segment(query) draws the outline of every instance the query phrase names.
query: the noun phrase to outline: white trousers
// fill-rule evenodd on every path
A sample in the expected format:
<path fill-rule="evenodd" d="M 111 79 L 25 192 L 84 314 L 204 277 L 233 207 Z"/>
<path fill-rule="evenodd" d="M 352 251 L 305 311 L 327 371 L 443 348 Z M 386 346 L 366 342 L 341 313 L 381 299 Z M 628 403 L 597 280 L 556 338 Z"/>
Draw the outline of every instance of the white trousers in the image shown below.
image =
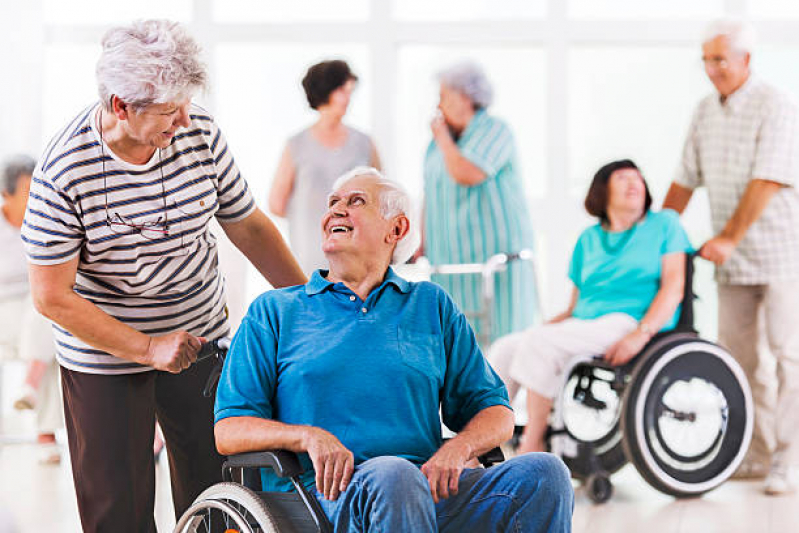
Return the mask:
<path fill-rule="evenodd" d="M 719 342 L 728 349 L 741 365 L 750 383 L 755 407 L 755 428 L 749 452 L 749 459 L 767 465 L 772 462 L 788 466 L 799 466 L 799 280 L 762 285 L 718 285 L 719 324 Z"/>
<path fill-rule="evenodd" d="M 26 361 L 38 360 L 48 365 L 37 392 L 37 403 L 36 407 L 37 429 L 40 433 L 47 433 L 63 427 L 63 412 L 59 381 L 58 363 L 55 358 L 55 347 L 51 324 L 35 310 L 30 295 L 0 302 L 0 356 L 12 358 L 20 358 Z"/>
<path fill-rule="evenodd" d="M 617 342 L 637 327 L 637 320 L 623 313 L 612 313 L 595 319 L 587 320 L 572 318 L 556 323 L 539 325 L 499 338 L 490 348 L 486 357 L 507 386 L 511 401 L 522 387 L 527 388 L 546 398 L 553 398 L 559 393 L 564 373 L 573 359 L 603 354 Z"/>

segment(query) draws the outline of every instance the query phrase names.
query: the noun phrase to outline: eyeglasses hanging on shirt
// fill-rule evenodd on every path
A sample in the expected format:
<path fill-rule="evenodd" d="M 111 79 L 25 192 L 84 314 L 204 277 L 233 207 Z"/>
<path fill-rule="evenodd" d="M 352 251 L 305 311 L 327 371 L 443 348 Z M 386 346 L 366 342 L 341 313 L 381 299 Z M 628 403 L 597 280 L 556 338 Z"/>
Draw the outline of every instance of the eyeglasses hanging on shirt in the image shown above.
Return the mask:
<path fill-rule="evenodd" d="M 102 110 L 101 108 L 98 127 L 100 140 L 102 173 L 103 177 L 105 201 L 106 223 L 112 232 L 119 234 L 129 234 L 133 231 L 140 233 L 143 237 L 149 240 L 157 239 L 169 235 L 169 227 L 168 212 L 161 149 L 158 147 L 158 155 L 163 204 L 163 215 L 154 220 L 137 221 L 119 214 L 115 210 L 112 215 L 109 209 L 107 179 L 105 169 L 105 159 L 102 123 Z"/>

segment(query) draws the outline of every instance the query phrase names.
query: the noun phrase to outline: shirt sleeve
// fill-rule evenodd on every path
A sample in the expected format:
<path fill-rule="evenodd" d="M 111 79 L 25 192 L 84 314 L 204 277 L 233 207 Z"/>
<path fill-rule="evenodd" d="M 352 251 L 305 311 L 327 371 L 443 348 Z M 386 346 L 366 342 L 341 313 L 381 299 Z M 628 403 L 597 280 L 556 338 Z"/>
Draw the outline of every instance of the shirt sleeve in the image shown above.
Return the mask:
<path fill-rule="evenodd" d="M 702 113 L 703 101 L 697 108 L 692 119 L 684 145 L 680 164 L 674 180 L 675 183 L 685 188 L 693 190 L 703 185 L 703 178 L 700 166 L 699 159 L 698 126 L 700 122 Z"/>
<path fill-rule="evenodd" d="M 273 407 L 272 403 L 277 377 L 276 363 L 277 349 L 277 340 L 270 327 L 261 324 L 251 315 L 252 307 L 243 320 L 230 346 L 217 388 L 215 408 L 215 423 L 225 418 L 247 416 L 269 419 L 273 418 Z M 257 301 L 252 306 L 258 305 Z"/>
<path fill-rule="evenodd" d="M 217 180 L 217 193 L 219 204 L 219 208 L 215 215 L 220 223 L 230 223 L 242 220 L 251 214 L 256 208 L 255 201 L 246 181 L 241 175 L 229 148 L 225 137 L 217 125 L 215 121 L 211 120 L 210 127 L 210 148 L 213 156 Z"/>
<path fill-rule="evenodd" d="M 689 253 L 694 250 L 687 235 L 679 219 L 679 215 L 673 210 L 667 209 L 660 212 L 664 220 L 664 239 L 661 248 L 661 255 L 679 252 Z"/>
<path fill-rule="evenodd" d="M 515 157 L 515 143 L 510 129 L 500 120 L 489 117 L 486 123 L 477 131 L 473 132 L 465 143 L 459 147 L 463 156 L 482 170 L 489 178 L 494 176 Z"/>
<path fill-rule="evenodd" d="M 21 235 L 29 262 L 38 265 L 52 265 L 61 264 L 71 260 L 79 254 L 85 239 L 85 231 L 75 201 L 38 168 L 33 175 L 26 212 L 21 231 Z"/>
<path fill-rule="evenodd" d="M 788 186 L 795 186 L 797 181 L 796 174 L 799 167 L 799 151 L 796 146 L 799 141 L 797 114 L 796 106 L 785 97 L 781 97 L 770 105 L 759 131 L 758 140 L 752 172 L 752 178 L 772 181 Z"/>
<path fill-rule="evenodd" d="M 460 432 L 476 414 L 484 409 L 496 405 L 503 405 L 510 408 L 507 391 L 501 379 L 494 371 L 481 352 L 474 333 L 463 314 L 457 309 L 448 296 L 442 294 L 445 320 L 444 329 L 444 340 L 447 359 L 447 365 L 442 392 L 441 408 L 443 422 L 451 431 Z"/>
<path fill-rule="evenodd" d="M 580 290 L 582 281 L 583 246 L 583 237 L 585 234 L 584 232 L 580 237 L 575 245 L 571 258 L 569 266 L 568 277 L 579 291 Z"/>

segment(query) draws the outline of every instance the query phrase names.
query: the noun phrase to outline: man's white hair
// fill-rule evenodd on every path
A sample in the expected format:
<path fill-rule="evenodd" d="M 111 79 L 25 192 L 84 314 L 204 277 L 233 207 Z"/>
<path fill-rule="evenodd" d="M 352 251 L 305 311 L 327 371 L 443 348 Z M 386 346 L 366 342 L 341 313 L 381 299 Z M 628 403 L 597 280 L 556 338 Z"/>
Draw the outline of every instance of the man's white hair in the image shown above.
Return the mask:
<path fill-rule="evenodd" d="M 477 108 L 486 108 L 493 102 L 493 89 L 483 69 L 477 63 L 470 61 L 465 61 L 450 66 L 441 71 L 437 74 L 437 78 L 440 83 L 450 88 L 467 96 Z"/>
<path fill-rule="evenodd" d="M 168 103 L 180 99 L 193 96 L 195 92 L 206 87 L 208 77 L 206 68 L 200 59 L 200 47 L 179 23 L 166 20 L 138 20 L 128 25 L 111 28 L 102 39 L 102 54 L 96 66 L 99 97 L 106 109 L 110 109 L 110 97 L 115 95 L 138 111 L 156 103 Z"/>
<path fill-rule="evenodd" d="M 413 214 L 413 209 L 410 197 L 404 188 L 398 183 L 385 177 L 382 173 L 373 167 L 361 166 L 352 169 L 340 177 L 334 182 L 332 190 L 337 191 L 348 182 L 355 178 L 364 177 L 372 179 L 379 187 L 379 206 L 382 217 L 387 220 L 404 213 L 409 221 L 409 230 L 405 237 L 398 241 L 394 250 L 391 261 L 392 264 L 403 264 L 410 258 L 419 246 L 420 242 L 420 234 L 416 226 Z"/>
<path fill-rule="evenodd" d="M 738 19 L 726 18 L 711 22 L 705 29 L 702 39 L 703 44 L 708 42 L 720 36 L 724 36 L 729 40 L 730 46 L 734 51 L 748 53 L 752 54 L 755 43 L 755 32 L 753 27 L 748 22 Z"/>

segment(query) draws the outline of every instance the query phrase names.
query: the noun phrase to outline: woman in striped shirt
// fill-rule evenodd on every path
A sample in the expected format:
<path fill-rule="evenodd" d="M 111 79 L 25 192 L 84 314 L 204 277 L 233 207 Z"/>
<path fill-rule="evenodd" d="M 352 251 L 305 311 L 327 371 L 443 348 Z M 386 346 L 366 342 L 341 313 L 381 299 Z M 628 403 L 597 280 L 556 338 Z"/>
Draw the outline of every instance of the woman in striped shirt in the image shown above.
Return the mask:
<path fill-rule="evenodd" d="M 97 66 L 99 100 L 80 113 L 52 139 L 35 171 L 22 232 L 29 263 L 32 292 L 38 310 L 53 322 L 65 400 L 65 418 L 83 531 L 143 532 L 156 530 L 153 517 L 154 484 L 153 437 L 156 416 L 163 430 L 169 455 L 174 509 L 179 516 L 203 489 L 221 479 L 221 457 L 216 453 L 212 425 L 213 400 L 201 394 L 214 362 L 196 360 L 202 340 L 229 335 L 224 280 L 218 268 L 217 244 L 209 224 L 215 218 L 231 241 L 275 287 L 302 284 L 306 280 L 275 227 L 257 207 L 215 120 L 190 100 L 205 84 L 208 75 L 199 58 L 199 46 L 177 23 L 151 19 L 112 29 L 103 37 L 103 51 Z"/>
<path fill-rule="evenodd" d="M 439 74 L 440 88 L 439 114 L 431 124 L 433 138 L 427 150 L 424 166 L 425 187 L 424 252 L 433 264 L 466 263 L 484 262 L 495 253 L 509 253 L 533 247 L 533 235 L 517 164 L 516 150 L 512 133 L 504 122 L 485 112 L 492 99 L 492 90 L 482 70 L 473 63 L 462 63 L 451 67 Z M 492 330 L 486 333 L 485 325 L 475 321 L 472 326 L 481 338 L 486 334 L 492 340 L 502 335 L 525 328 L 533 321 L 534 279 L 529 263 L 515 262 L 496 278 L 495 299 L 492 311 Z M 461 309 L 468 313 L 478 310 L 481 304 L 481 280 L 479 275 L 437 276 L 433 279 L 447 290 Z"/>

